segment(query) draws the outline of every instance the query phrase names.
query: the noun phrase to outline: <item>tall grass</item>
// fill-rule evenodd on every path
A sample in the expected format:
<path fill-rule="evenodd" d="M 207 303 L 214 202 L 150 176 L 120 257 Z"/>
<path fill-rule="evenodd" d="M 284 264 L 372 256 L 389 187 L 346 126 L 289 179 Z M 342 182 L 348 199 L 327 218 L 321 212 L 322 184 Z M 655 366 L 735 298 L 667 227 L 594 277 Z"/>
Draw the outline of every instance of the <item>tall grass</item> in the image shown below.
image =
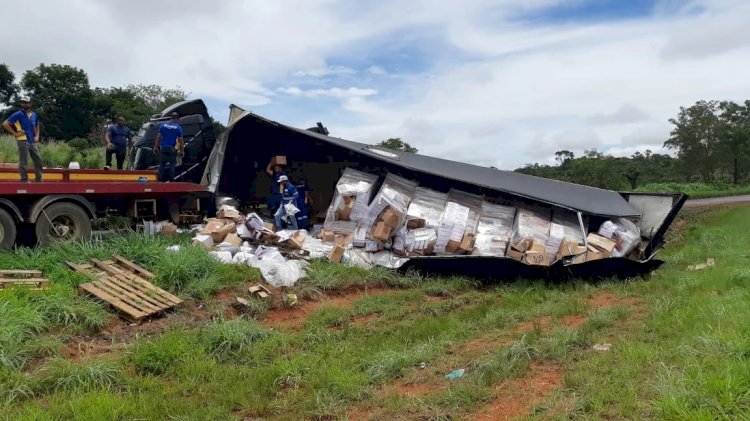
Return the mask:
<path fill-rule="evenodd" d="M 45 143 L 40 143 L 39 148 L 43 161 L 45 167 L 52 168 L 67 168 L 70 162 L 79 162 L 81 168 L 94 169 L 104 168 L 105 150 L 103 147 L 87 147 L 83 148 L 75 146 L 83 146 L 74 142 L 68 143 L 61 141 L 52 141 Z M 0 137 L 0 152 L 4 157 L 4 162 L 18 162 L 17 140 L 7 134 Z"/>
<path fill-rule="evenodd" d="M 740 195 L 750 194 L 750 185 L 736 185 L 725 183 L 713 183 L 709 184 L 705 183 L 650 183 L 638 187 L 637 191 L 652 192 L 682 192 L 687 194 L 692 198 L 703 198 Z"/>
<path fill-rule="evenodd" d="M 53 360 L 41 370 L 41 385 L 44 390 L 49 391 L 86 392 L 97 390 L 112 390 L 124 385 L 124 377 L 119 366 L 113 362 L 101 360 L 85 360 L 77 362 L 57 358 Z"/>

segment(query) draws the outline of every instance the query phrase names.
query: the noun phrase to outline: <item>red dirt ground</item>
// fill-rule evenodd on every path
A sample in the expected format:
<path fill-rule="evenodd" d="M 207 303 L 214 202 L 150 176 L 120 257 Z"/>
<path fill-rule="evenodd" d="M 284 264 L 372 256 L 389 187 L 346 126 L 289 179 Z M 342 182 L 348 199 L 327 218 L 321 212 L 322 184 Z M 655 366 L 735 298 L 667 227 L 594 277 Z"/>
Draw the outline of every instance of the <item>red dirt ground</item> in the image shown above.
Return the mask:
<path fill-rule="evenodd" d="M 637 306 L 641 304 L 641 301 L 636 297 L 628 297 L 622 298 L 618 297 L 612 293 L 607 291 L 602 291 L 590 299 L 589 300 L 589 304 L 593 307 L 597 309 L 618 305 L 625 306 Z"/>
<path fill-rule="evenodd" d="M 492 351 L 502 346 L 513 344 L 513 339 L 495 338 L 478 338 L 467 342 L 461 346 L 457 352 L 458 354 L 463 355 L 472 356 Z"/>
<path fill-rule="evenodd" d="M 291 308 L 284 308 L 270 311 L 265 321 L 265 325 L 276 327 L 291 327 L 298 326 L 305 322 L 308 318 L 320 308 L 324 306 L 345 307 L 351 306 L 351 304 L 361 298 L 371 296 L 385 295 L 393 291 L 386 289 L 370 289 L 366 290 L 359 290 L 347 292 L 340 296 L 326 297 L 319 301 L 308 301 L 302 302 Z"/>
<path fill-rule="evenodd" d="M 563 321 L 564 325 L 570 328 L 577 328 L 584 324 L 587 320 L 586 316 L 576 315 L 568 315 L 563 317 Z"/>
<path fill-rule="evenodd" d="M 551 394 L 553 390 L 562 384 L 562 373 L 558 366 L 550 362 L 532 362 L 530 371 L 526 376 L 503 383 L 496 388 L 495 398 L 468 419 L 479 421 L 493 421 L 510 420 L 528 415 L 534 405 L 542 401 Z"/>
<path fill-rule="evenodd" d="M 536 318 L 523 322 L 516 327 L 515 332 L 521 334 L 530 332 L 534 330 L 538 325 L 541 330 L 549 326 L 551 318 L 548 316 L 544 316 Z"/>

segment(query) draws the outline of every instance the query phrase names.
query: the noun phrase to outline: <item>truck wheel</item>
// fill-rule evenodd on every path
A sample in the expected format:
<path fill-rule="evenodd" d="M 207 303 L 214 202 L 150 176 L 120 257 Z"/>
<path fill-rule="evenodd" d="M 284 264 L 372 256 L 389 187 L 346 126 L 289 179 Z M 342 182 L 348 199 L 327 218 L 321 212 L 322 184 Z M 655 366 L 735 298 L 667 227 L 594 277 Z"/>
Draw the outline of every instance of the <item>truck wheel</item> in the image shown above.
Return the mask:
<path fill-rule="evenodd" d="M 55 203 L 50 205 L 44 209 L 37 219 L 35 230 L 38 244 L 42 245 L 60 242 L 70 242 L 80 240 L 88 240 L 91 236 L 91 221 L 88 214 L 80 206 L 70 203 Z"/>
<path fill-rule="evenodd" d="M 10 250 L 14 245 L 16 240 L 17 232 L 16 224 L 14 218 L 5 210 L 0 208 L 0 250 Z"/>

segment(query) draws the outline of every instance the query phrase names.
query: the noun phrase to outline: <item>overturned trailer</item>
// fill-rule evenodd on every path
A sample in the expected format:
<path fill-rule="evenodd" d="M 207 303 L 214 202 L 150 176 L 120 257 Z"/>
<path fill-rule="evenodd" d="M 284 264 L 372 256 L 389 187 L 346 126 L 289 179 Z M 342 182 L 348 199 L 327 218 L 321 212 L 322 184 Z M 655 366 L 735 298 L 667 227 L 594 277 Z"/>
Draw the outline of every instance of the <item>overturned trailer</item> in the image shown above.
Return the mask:
<path fill-rule="evenodd" d="M 579 227 L 581 246 L 589 246 L 590 233 L 602 232 L 611 221 L 624 221 L 637 227 L 639 235 L 635 251 L 626 255 L 609 255 L 604 259 L 559 259 L 540 265 L 511 257 L 511 251 L 517 253 L 532 245 L 531 239 L 524 248 L 508 246 L 508 255 L 485 253 L 422 255 L 411 254 L 401 268 L 428 271 L 450 272 L 491 277 L 515 277 L 519 276 L 560 278 L 622 275 L 627 276 L 647 272 L 660 264 L 655 257 L 664 244 L 665 233 L 688 197 L 681 193 L 667 194 L 617 192 L 462 163 L 418 154 L 403 152 L 329 136 L 321 128 L 303 130 L 278 123 L 231 105 L 228 128 L 217 140 L 208 159 L 202 181 L 212 193 L 234 197 L 245 203 L 264 204 L 269 197 L 273 181 L 266 173 L 266 164 L 274 156 L 285 155 L 288 162 L 287 172 L 291 179 L 301 183 L 303 179 L 312 194 L 314 214 L 321 221 L 330 215 L 337 183 L 347 167 L 375 176 L 382 182 L 388 176 L 408 180 L 434 194 L 451 196 L 476 198 L 472 208 L 474 235 L 492 231 L 492 221 L 482 223 L 482 215 L 502 214 L 503 207 L 519 209 L 515 225 L 525 211 L 527 219 L 533 221 L 535 212 L 560 215 L 559 233 Z M 550 215 L 550 225 L 556 226 Z"/>

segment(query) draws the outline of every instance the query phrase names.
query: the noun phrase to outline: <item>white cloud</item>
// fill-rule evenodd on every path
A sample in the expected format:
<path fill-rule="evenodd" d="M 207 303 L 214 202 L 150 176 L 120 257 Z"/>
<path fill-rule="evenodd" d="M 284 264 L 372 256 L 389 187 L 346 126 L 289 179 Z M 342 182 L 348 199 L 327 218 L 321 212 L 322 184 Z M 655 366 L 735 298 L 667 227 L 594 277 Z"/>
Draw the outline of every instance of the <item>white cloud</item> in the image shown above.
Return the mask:
<path fill-rule="evenodd" d="M 279 92 L 294 96 L 303 96 L 309 98 L 316 98 L 328 96 L 342 99 L 364 97 L 375 95 L 379 92 L 373 89 L 351 87 L 347 88 L 340 88 L 336 87 L 327 89 L 314 89 L 304 90 L 297 87 L 284 87 L 276 89 Z"/>
<path fill-rule="evenodd" d="M 96 87 L 137 83 L 180 86 L 196 97 L 210 97 L 213 101 L 249 106 L 262 115 L 281 108 L 303 127 L 325 115 L 332 134 L 365 142 L 400 136 L 426 153 L 481 164 L 514 168 L 538 159 L 549 159 L 558 149 L 580 151 L 594 147 L 626 153 L 637 148 L 660 146 L 670 133 L 667 119 L 699 99 L 749 99 L 750 37 L 743 36 L 750 13 L 750 3 L 740 0 L 661 0 L 653 16 L 619 21 L 580 23 L 524 23 L 523 14 L 555 5 L 580 3 L 584 0 L 479 0 L 470 2 L 445 0 L 354 2 L 339 0 L 312 0 L 223 2 L 185 1 L 41 0 L 25 4 L 16 2 L 5 6 L 7 16 L 23 15 L 24 19 L 6 19 L 0 30 L 4 40 L 23 38 L 23 42 L 5 42 L 1 58 L 18 74 L 43 62 L 71 64 L 85 69 Z M 339 98 L 330 108 L 320 111 L 321 98 Z"/>

